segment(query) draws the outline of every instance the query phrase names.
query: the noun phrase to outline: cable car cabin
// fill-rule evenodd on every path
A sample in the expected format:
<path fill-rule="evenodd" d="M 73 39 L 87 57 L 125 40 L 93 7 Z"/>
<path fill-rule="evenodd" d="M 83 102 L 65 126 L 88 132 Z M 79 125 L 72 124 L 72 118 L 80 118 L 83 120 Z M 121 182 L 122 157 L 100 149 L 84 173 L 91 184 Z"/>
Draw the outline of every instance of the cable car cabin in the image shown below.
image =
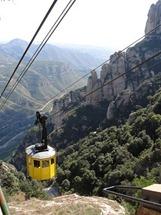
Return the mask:
<path fill-rule="evenodd" d="M 36 114 L 36 118 L 35 125 L 40 125 L 38 126 L 42 128 L 41 139 L 41 143 L 38 143 L 34 145 L 32 145 L 26 148 L 26 153 L 27 169 L 28 177 L 29 175 L 32 179 L 41 180 L 49 180 L 55 177 L 56 177 L 56 150 L 48 145 L 47 133 L 46 122 L 47 118 L 45 115 L 41 115 L 37 110 Z"/>
<path fill-rule="evenodd" d="M 46 149 L 41 149 L 41 147 L 38 147 L 42 144 L 40 143 L 41 144 L 32 145 L 26 148 L 26 153 L 27 169 L 28 177 L 29 175 L 32 179 L 41 180 L 49 180 L 55 177 L 56 177 L 56 153 L 55 149 L 49 146 L 48 145 Z"/>

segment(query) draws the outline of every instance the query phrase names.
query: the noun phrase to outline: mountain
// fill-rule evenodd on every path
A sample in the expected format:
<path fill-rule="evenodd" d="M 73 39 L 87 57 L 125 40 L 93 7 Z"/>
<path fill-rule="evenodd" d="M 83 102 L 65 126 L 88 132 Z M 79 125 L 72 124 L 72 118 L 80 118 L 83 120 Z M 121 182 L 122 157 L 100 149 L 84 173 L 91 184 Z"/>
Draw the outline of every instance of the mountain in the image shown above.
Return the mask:
<path fill-rule="evenodd" d="M 20 96 L 15 94 L 23 94 L 21 95 L 26 100 L 31 100 L 33 104 L 36 103 L 40 104 L 45 101 L 57 94 L 61 89 L 69 85 L 69 84 L 77 79 L 87 71 L 93 68 L 103 61 L 99 58 L 94 57 L 86 52 L 85 53 L 79 49 L 75 50 L 67 48 L 62 48 L 48 44 L 47 44 L 39 55 L 37 59 L 24 77 L 14 94 L 13 99 L 11 97 L 11 101 L 21 105 L 20 101 L 15 102 L 15 98 Z M 23 52 L 27 45 L 26 41 L 15 39 L 6 44 L 0 44 L 0 68 L 1 72 L 0 76 L 1 80 L 0 88 L 2 89 L 15 67 L 17 62 L 21 57 Z M 38 45 L 33 45 L 30 50 L 17 73 L 17 74 L 12 83 L 15 82 L 16 78 L 24 68 L 25 65 L 28 61 L 29 57 L 31 57 L 34 52 L 38 47 Z M 81 80 L 75 87 L 79 87 L 85 84 L 85 80 Z"/>
<path fill-rule="evenodd" d="M 70 45 L 68 46 L 62 46 L 58 45 L 46 44 L 43 49 L 40 53 L 37 59 L 37 61 L 46 61 L 63 62 L 67 64 L 72 64 L 76 69 L 83 70 L 91 69 L 96 66 L 100 63 L 102 63 L 102 59 L 106 58 L 105 57 L 105 50 L 102 49 L 104 48 L 98 48 L 96 49 L 94 48 L 89 51 L 88 50 L 84 51 L 84 47 L 82 50 L 82 46 L 77 46 L 77 49 L 73 49 Z M 5 44 L 1 44 L 0 47 L 0 51 L 1 55 L 6 55 L 12 60 L 19 60 L 22 55 L 23 51 L 24 51 L 28 44 L 25 40 L 15 39 Z M 32 56 L 35 51 L 38 47 L 38 45 L 34 44 L 31 47 L 30 51 L 28 53 L 25 58 L 25 62 Z M 99 56 L 100 53 L 102 53 L 102 56 Z M 98 55 L 96 52 L 98 49 Z"/>
<path fill-rule="evenodd" d="M 47 44 L 37 59 L 30 68 L 10 98 L 4 110 L 0 112 L 1 121 L 0 124 L 1 129 L 0 134 L 0 157 L 4 158 L 10 154 L 18 145 L 20 140 L 24 136 L 24 131 L 32 125 L 34 121 L 33 113 L 38 109 L 42 107 L 44 103 L 45 103 L 56 95 L 61 92 L 61 90 L 68 86 L 83 75 L 87 71 L 100 63 L 100 59 L 95 58 L 87 53 L 82 53 L 81 50 L 71 50 Z M 27 42 L 19 39 L 15 39 L 5 44 L 0 44 L 0 88 L 1 92 L 8 80 L 23 52 L 27 46 Z M 12 81 L 10 87 L 15 83 L 17 77 L 23 70 L 26 64 L 38 46 L 34 44 L 31 48 L 17 72 Z M 86 84 L 86 79 L 82 79 L 69 90 L 78 88 Z M 10 88 L 8 88 L 5 93 L 6 96 Z M 1 101 L 3 101 L 3 97 Z"/>

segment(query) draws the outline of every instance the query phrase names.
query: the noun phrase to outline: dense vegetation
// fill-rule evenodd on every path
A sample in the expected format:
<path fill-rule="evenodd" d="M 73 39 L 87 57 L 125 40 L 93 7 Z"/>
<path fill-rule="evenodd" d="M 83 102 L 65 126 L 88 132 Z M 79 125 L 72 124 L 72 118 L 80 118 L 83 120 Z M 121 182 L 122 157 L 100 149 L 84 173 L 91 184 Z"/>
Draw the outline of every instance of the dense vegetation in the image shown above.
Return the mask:
<path fill-rule="evenodd" d="M 64 120 L 63 125 L 64 125 L 62 131 L 57 133 L 53 136 L 52 140 L 52 144 L 58 148 L 58 150 L 66 148 L 69 145 L 71 145 L 76 142 L 80 139 L 86 136 L 92 131 L 96 130 L 105 119 L 106 118 L 107 104 L 108 104 L 105 100 L 104 102 L 100 102 L 97 106 L 89 105 L 83 105 L 79 107 L 72 111 L 72 113 Z"/>
<path fill-rule="evenodd" d="M 141 186 L 145 186 L 150 183 L 154 182 L 160 182 L 161 167 L 161 95 L 161 91 L 159 91 L 154 96 L 149 97 L 149 104 L 146 108 L 141 108 L 130 114 L 128 121 L 120 126 L 113 126 L 104 130 L 97 129 L 97 132 L 91 132 L 87 137 L 68 147 L 60 153 L 60 164 L 58 170 L 58 178 L 57 180 L 63 192 L 64 191 L 77 192 L 83 194 L 91 195 L 102 194 L 102 189 L 105 187 L 117 184 L 137 184 L 141 183 Z"/>
<path fill-rule="evenodd" d="M 21 192 L 25 193 L 25 197 L 28 199 L 31 197 L 35 197 L 43 199 L 47 199 L 48 197 L 48 195 L 43 191 L 43 187 L 41 183 L 37 181 L 26 178 L 26 176 L 21 172 L 17 172 L 15 168 L 11 165 L 8 164 L 1 161 L 0 162 L 0 175 L 1 185 L 4 193 L 7 199 L 10 198 L 11 200 L 11 197 L 20 192 Z"/>

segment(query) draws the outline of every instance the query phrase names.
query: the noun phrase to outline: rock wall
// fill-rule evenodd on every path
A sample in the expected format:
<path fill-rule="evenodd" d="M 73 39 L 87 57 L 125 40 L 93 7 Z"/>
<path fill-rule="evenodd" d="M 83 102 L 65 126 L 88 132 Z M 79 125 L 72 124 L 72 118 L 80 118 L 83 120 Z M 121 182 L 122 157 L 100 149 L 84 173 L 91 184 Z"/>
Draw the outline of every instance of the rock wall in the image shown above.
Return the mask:
<path fill-rule="evenodd" d="M 110 58 L 109 63 L 103 65 L 100 74 L 100 78 L 98 78 L 96 72 L 92 72 L 91 76 L 89 77 L 87 86 L 88 102 L 95 105 L 99 102 L 103 100 L 107 100 L 110 104 L 107 108 L 107 119 L 113 118 L 115 114 L 114 111 L 122 103 L 126 102 L 126 104 L 130 102 L 130 95 L 137 91 L 144 81 L 148 79 L 161 72 L 160 68 L 154 65 L 161 60 L 161 57 L 159 56 L 137 68 L 135 66 L 143 62 L 147 59 L 151 57 L 160 51 L 161 39 L 161 25 L 159 28 L 140 42 L 134 46 L 128 49 L 124 53 L 120 52 L 114 53 Z M 148 19 L 146 24 L 145 33 L 147 33 L 152 30 L 161 23 L 161 0 L 159 0 L 155 5 L 153 4 L 150 9 L 148 15 Z M 90 95 L 90 91 L 95 91 L 98 86 L 102 86 L 102 89 L 100 89 L 96 92 Z M 112 82 L 110 81 L 120 76 L 121 77 Z"/>
<path fill-rule="evenodd" d="M 92 71 L 91 74 L 91 75 L 88 79 L 87 88 L 86 92 L 87 96 L 86 98 L 86 102 L 89 104 L 93 104 L 94 105 L 101 101 L 102 99 L 103 94 L 102 89 L 102 84 L 100 79 L 98 79 L 96 71 Z M 87 95 L 89 94 L 90 92 L 90 95 Z M 98 89 L 100 90 L 97 90 Z"/>
<path fill-rule="evenodd" d="M 100 80 L 97 76 L 97 75 L 96 71 L 92 71 L 91 75 L 88 79 L 87 88 L 87 103 L 94 104 L 96 104 L 101 101 L 105 99 L 109 100 L 110 101 L 114 99 L 118 94 L 121 90 L 125 89 L 125 81 L 126 81 L 124 77 L 122 77 L 114 82 L 114 83 L 106 85 L 110 80 L 118 76 L 124 72 L 126 71 L 126 65 L 125 54 L 123 53 L 117 52 L 119 53 L 115 53 L 110 57 L 110 61 L 109 64 L 104 64 L 101 70 L 100 76 Z M 97 91 L 95 91 L 98 87 L 99 88 L 101 88 Z M 95 92 L 91 94 L 90 94 L 93 90 Z"/>
<path fill-rule="evenodd" d="M 156 4 L 152 4 L 149 11 L 148 16 L 148 17 L 145 29 L 145 33 L 147 33 L 152 30 L 158 25 L 161 24 L 161 0 L 159 0 Z M 157 34 L 159 33 L 160 35 L 161 31 L 161 25 L 153 34 L 153 35 L 157 33 Z"/>

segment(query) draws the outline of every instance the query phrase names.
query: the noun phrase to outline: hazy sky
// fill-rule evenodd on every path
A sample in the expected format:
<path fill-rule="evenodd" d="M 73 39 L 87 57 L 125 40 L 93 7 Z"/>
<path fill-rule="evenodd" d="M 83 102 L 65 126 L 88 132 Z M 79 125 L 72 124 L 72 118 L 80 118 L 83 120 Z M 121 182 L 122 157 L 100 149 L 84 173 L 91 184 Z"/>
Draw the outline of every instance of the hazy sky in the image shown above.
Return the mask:
<path fill-rule="evenodd" d="M 114 48 L 120 49 L 132 42 L 143 35 L 148 12 L 151 4 L 157 2 L 157 0 L 77 0 L 75 4 L 50 40 L 49 43 L 64 43 L 81 44 Z M 26 40 L 30 40 L 32 36 L 46 12 L 54 0 L 0 0 L 0 41 L 8 41 L 15 38 L 20 38 Z M 37 41 L 41 41 L 47 30 L 52 24 L 57 16 L 65 5 L 70 0 L 58 0 L 57 4 L 37 40 Z"/>

